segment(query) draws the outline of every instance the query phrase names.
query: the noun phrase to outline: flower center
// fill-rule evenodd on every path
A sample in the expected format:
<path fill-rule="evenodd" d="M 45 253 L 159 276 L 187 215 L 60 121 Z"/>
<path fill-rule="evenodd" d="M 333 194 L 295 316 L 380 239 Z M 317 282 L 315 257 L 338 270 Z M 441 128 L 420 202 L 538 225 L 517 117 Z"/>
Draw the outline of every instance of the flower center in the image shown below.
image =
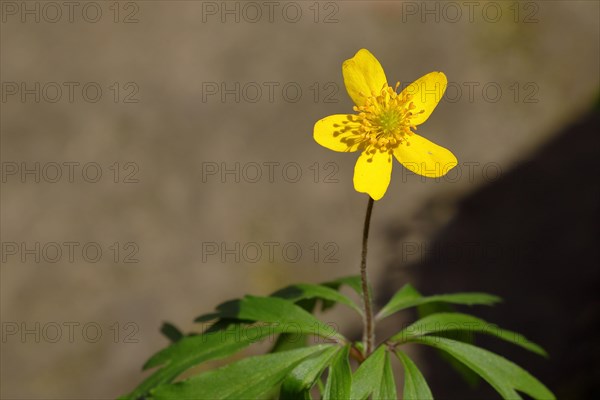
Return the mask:
<path fill-rule="evenodd" d="M 408 138 L 413 135 L 412 130 L 416 130 L 416 126 L 410 120 L 418 114 L 425 112 L 424 110 L 415 113 L 416 105 L 411 101 L 414 95 L 408 94 L 402 95 L 396 92 L 400 84 L 399 81 L 394 88 L 385 85 L 379 94 L 373 92 L 367 99 L 364 105 L 360 106 L 355 106 L 354 110 L 359 113 L 355 116 L 360 124 L 359 131 L 366 143 L 376 150 L 378 149 L 383 152 L 389 152 L 403 143 L 410 145 Z"/>
<path fill-rule="evenodd" d="M 378 122 L 381 129 L 386 135 L 393 134 L 398 128 L 402 119 L 402 115 L 397 110 L 392 108 L 382 111 L 378 118 Z"/>

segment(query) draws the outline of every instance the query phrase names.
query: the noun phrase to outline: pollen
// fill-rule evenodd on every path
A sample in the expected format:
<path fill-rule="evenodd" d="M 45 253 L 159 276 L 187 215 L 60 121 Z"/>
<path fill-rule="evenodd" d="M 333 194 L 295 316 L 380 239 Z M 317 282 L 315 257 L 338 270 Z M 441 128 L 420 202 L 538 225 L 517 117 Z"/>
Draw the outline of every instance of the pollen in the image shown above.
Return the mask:
<path fill-rule="evenodd" d="M 414 111 L 418 108 L 413 101 L 413 95 L 398 93 L 399 82 L 393 88 L 385 84 L 379 93 L 374 92 L 369 96 L 362 95 L 367 98 L 363 105 L 354 107 L 356 121 L 360 123 L 360 129 L 364 141 L 368 146 L 383 152 L 390 152 L 395 148 L 401 145 L 409 145 L 409 139 L 417 128 L 410 120 L 416 116 L 425 110 Z"/>

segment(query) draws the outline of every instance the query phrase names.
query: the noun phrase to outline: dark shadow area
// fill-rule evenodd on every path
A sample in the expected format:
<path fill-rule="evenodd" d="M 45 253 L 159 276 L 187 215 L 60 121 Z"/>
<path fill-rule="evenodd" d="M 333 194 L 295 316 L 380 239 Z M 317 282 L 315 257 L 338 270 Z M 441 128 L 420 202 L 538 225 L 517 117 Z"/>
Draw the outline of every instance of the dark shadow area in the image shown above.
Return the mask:
<path fill-rule="evenodd" d="M 599 228 L 600 180 L 600 108 L 596 107 L 570 126 L 528 160 L 462 201 L 455 217 L 433 241 L 427 254 L 417 265 L 410 266 L 410 271 L 423 295 L 467 291 L 484 291 L 501 296 L 505 302 L 497 306 L 465 310 L 502 327 L 520 332 L 533 341 L 543 346 L 551 355 L 548 361 L 513 345 L 489 338 L 478 338 L 476 343 L 504 356 L 522 366 L 543 382 L 561 399 L 587 399 L 600 398 L 598 385 L 600 381 L 598 333 L 600 310 Z M 474 391 L 431 350 L 424 350 L 421 365 L 437 399 L 476 399 L 501 398 L 484 382 Z M 390 233 L 390 242 L 394 247 L 402 243 L 404 233 L 399 229 Z M 390 280 L 386 285 L 389 295 L 404 282 Z M 394 277 L 403 261 L 399 260 L 389 265 L 390 277 Z"/>

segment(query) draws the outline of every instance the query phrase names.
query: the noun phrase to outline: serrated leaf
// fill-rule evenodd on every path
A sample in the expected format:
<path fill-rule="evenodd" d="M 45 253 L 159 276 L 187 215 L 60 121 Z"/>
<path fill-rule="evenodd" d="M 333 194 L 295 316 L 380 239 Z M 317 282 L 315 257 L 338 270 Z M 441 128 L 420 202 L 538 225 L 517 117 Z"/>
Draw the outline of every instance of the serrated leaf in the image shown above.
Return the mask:
<path fill-rule="evenodd" d="M 388 351 L 385 355 L 385 360 L 384 369 L 381 382 L 373 394 L 373 399 L 390 400 L 396 400 L 397 396 L 396 385 L 390 360 Z"/>
<path fill-rule="evenodd" d="M 395 352 L 404 367 L 404 379 L 403 400 L 433 400 L 433 396 L 429 387 L 424 377 L 414 362 L 404 353 L 398 350 Z"/>
<path fill-rule="evenodd" d="M 511 331 L 498 328 L 498 327 L 483 320 L 470 315 L 461 313 L 436 313 L 423 318 L 417 321 L 393 336 L 390 340 L 404 342 L 416 337 L 439 333 L 444 333 L 450 331 L 466 331 L 470 333 L 480 333 L 493 336 L 517 345 L 542 356 L 548 357 L 546 351 L 536 344 L 529 341 L 521 334 Z"/>
<path fill-rule="evenodd" d="M 526 394 L 537 400 L 554 400 L 555 396 L 550 390 L 525 370 L 508 360 L 492 352 L 469 344 L 440 337 L 426 337 L 412 338 L 412 342 L 419 343 L 443 350 L 473 370 L 485 380 L 505 399 L 522 399 L 517 390 Z"/>
<path fill-rule="evenodd" d="M 351 393 L 350 398 L 353 399 L 361 400 L 365 399 L 374 392 L 379 390 L 384 372 L 386 357 L 386 350 L 385 346 L 380 346 L 360 365 L 353 376 L 352 380 Z"/>
<path fill-rule="evenodd" d="M 326 286 L 311 284 L 295 284 L 297 285 L 292 285 L 272 293 L 271 296 L 283 298 L 290 301 L 295 302 L 306 299 L 313 299 L 313 298 L 335 302 L 344 304 L 350 307 L 362 315 L 362 309 L 349 298 L 333 288 Z"/>
<path fill-rule="evenodd" d="M 349 353 L 350 345 L 346 345 L 343 349 L 336 354 L 329 369 L 329 374 L 323 395 L 323 400 L 331 400 L 346 399 L 350 398 L 352 379 L 352 374 L 349 362 Z"/>
<path fill-rule="evenodd" d="M 249 399 L 258 398 L 279 385 L 290 371 L 306 358 L 324 351 L 332 347 L 332 345 L 318 345 L 306 348 L 277 353 L 251 357 L 199 375 L 180 382 L 160 386 L 152 390 L 150 398 L 156 400 L 164 400 L 228 399 Z"/>
<path fill-rule="evenodd" d="M 411 285 L 407 284 L 399 290 L 381 310 L 376 317 L 379 320 L 407 308 L 418 306 L 428 303 L 437 302 L 466 305 L 492 305 L 502 300 L 498 297 L 490 294 L 473 292 L 469 293 L 460 293 L 426 296 L 424 297 L 415 289 Z"/>
<path fill-rule="evenodd" d="M 166 337 L 173 343 L 174 343 L 182 339 L 185 335 L 176 327 L 172 324 L 168 322 L 164 322 L 161 327 L 160 332 Z"/>
<path fill-rule="evenodd" d="M 283 382 L 281 390 L 281 397 L 285 399 L 294 399 L 303 398 L 305 392 L 314 386 L 317 380 L 321 375 L 324 369 L 328 367 L 336 353 L 342 349 L 336 346 L 326 350 L 312 357 L 306 359 L 296 366 L 288 375 Z"/>

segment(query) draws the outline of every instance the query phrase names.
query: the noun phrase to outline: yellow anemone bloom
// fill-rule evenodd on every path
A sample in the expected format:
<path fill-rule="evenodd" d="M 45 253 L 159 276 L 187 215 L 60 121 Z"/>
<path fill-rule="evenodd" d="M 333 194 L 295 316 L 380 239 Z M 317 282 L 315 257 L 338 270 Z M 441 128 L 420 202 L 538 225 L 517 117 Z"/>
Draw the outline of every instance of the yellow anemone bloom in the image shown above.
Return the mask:
<path fill-rule="evenodd" d="M 418 126 L 427 120 L 444 94 L 447 86 L 446 76 L 441 72 L 432 72 L 420 78 L 398 93 L 399 81 L 394 88 L 389 86 L 383 69 L 378 60 L 366 49 L 360 49 L 354 57 L 345 61 L 342 68 L 345 86 L 349 95 L 355 103 L 356 114 L 338 114 L 329 116 L 318 121 L 314 127 L 314 138 L 316 142 L 325 147 L 338 152 L 361 152 L 356 164 L 354 174 L 354 186 L 356 191 L 369 194 L 375 201 L 381 199 L 390 183 L 392 167 L 392 155 L 405 167 L 417 174 L 428 177 L 442 177 L 457 164 L 457 159 L 450 151 L 414 133 Z"/>

